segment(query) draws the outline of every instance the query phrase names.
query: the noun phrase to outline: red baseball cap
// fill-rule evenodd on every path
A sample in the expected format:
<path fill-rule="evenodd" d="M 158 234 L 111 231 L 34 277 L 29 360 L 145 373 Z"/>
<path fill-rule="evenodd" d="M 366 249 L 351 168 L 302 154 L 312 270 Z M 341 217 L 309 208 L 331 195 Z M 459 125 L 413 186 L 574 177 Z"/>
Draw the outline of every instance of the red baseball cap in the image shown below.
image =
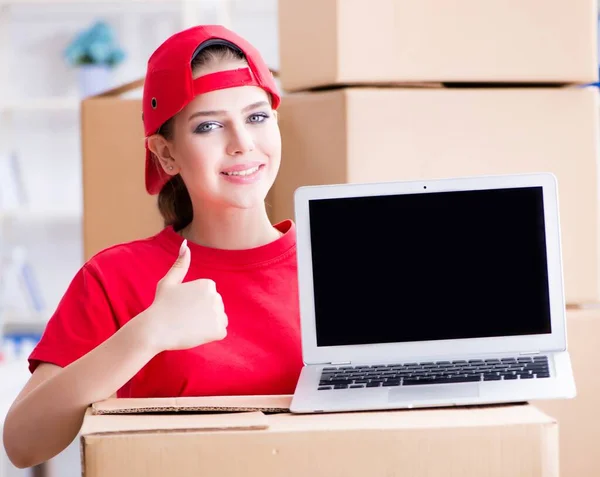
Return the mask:
<path fill-rule="evenodd" d="M 220 25 L 203 25 L 190 28 L 175 34 L 162 43 L 151 56 L 148 61 L 143 93 L 143 124 L 146 138 L 156 133 L 161 125 L 180 111 L 199 94 L 226 88 L 250 85 L 261 87 L 271 95 L 273 110 L 278 108 L 281 98 L 273 76 L 257 49 L 235 33 Z M 237 69 L 215 72 L 194 79 L 191 67 L 192 60 L 202 49 L 214 45 L 225 45 L 242 52 L 249 66 Z M 145 142 L 146 150 L 145 181 L 147 193 L 156 194 L 172 177 L 165 173 L 148 148 L 147 138 Z"/>

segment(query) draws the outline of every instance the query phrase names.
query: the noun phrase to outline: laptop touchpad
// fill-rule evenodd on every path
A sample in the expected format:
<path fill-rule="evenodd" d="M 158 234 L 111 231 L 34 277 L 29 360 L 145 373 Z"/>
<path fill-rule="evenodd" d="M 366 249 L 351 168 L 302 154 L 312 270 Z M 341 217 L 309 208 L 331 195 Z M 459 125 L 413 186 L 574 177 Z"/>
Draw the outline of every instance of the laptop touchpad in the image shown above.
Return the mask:
<path fill-rule="evenodd" d="M 388 400 L 392 402 L 445 399 L 479 397 L 479 385 L 475 383 L 462 383 L 459 384 L 423 385 L 414 386 L 398 387 L 391 388 L 388 395 Z"/>

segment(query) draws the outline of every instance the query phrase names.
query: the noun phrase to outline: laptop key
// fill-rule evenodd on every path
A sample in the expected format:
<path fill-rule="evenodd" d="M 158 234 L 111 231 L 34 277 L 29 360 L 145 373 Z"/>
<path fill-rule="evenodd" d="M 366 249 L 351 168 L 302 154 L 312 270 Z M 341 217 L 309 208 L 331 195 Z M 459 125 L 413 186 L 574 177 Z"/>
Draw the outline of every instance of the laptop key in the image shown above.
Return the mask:
<path fill-rule="evenodd" d="M 446 378 L 442 378 L 438 377 L 439 378 L 408 378 L 403 380 L 403 386 L 420 385 L 435 384 L 442 383 L 446 383 L 450 381 Z"/>
<path fill-rule="evenodd" d="M 484 381 L 501 380 L 501 376 L 498 374 L 492 373 L 494 374 L 489 373 L 483 375 L 483 379 Z"/>
<path fill-rule="evenodd" d="M 428 378 L 423 379 L 407 378 L 403 380 L 403 386 L 420 385 L 430 384 L 434 384 L 437 381 L 441 381 L 441 379 L 440 378 L 434 379 L 426 379 Z"/>
<path fill-rule="evenodd" d="M 389 387 L 394 386 L 398 386 L 400 385 L 400 381 L 399 379 L 396 379 L 392 380 L 388 380 L 383 383 L 382 386 Z"/>
<path fill-rule="evenodd" d="M 382 383 L 381 381 L 372 381 L 366 384 L 367 389 L 368 388 L 376 387 L 380 387 Z"/>
<path fill-rule="evenodd" d="M 449 378 L 448 378 L 447 382 L 455 383 L 472 382 L 477 382 L 481 381 L 481 376 L 477 374 L 478 375 L 463 375 L 453 376 Z"/>
<path fill-rule="evenodd" d="M 332 386 L 320 386 L 319 385 L 318 390 L 329 390 L 333 389 Z"/>
<path fill-rule="evenodd" d="M 455 376 L 445 377 L 443 376 L 439 376 L 435 378 L 408 379 L 404 379 L 404 386 L 413 386 L 427 384 L 436 384 L 459 383 L 466 383 L 476 381 L 480 381 L 479 376 L 472 376 L 459 375 Z"/>
<path fill-rule="evenodd" d="M 526 370 L 530 370 L 535 373 L 536 372 L 548 371 L 548 366 L 544 365 L 532 365 L 534 366 L 529 366 L 525 367 Z"/>
<path fill-rule="evenodd" d="M 336 385 L 346 385 L 350 383 L 351 381 L 352 380 L 344 379 L 335 379 L 330 381 L 327 383 L 335 386 Z"/>

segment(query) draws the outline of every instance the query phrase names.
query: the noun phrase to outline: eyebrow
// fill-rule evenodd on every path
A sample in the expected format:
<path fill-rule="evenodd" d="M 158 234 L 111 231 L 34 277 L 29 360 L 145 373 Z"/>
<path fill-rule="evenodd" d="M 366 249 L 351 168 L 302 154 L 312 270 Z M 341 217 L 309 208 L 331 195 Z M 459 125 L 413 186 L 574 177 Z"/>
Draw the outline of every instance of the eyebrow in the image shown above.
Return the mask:
<path fill-rule="evenodd" d="M 223 115 L 228 112 L 224 110 L 207 110 L 205 111 L 199 111 L 192 114 L 188 119 L 189 121 L 197 117 L 204 116 L 214 116 Z M 267 101 L 262 100 L 251 104 L 242 108 L 241 112 L 243 113 L 256 108 L 270 105 Z"/>

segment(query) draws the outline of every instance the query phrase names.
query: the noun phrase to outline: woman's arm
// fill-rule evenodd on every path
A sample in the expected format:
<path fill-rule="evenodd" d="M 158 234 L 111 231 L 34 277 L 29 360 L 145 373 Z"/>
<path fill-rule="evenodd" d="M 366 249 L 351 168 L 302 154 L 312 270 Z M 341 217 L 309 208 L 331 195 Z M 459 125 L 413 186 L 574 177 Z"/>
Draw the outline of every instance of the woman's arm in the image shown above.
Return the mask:
<path fill-rule="evenodd" d="M 17 468 L 32 467 L 48 460 L 60 453 L 75 439 L 81 427 L 86 409 L 92 403 L 109 397 L 125 384 L 158 352 L 145 325 L 147 321 L 139 315 L 124 326 L 111 337 L 86 355 L 64 368 L 48 364 L 42 364 L 37 368 L 9 411 L 4 424 L 3 440 L 8 457 Z"/>
<path fill-rule="evenodd" d="M 15 401 L 8 414 L 4 426 L 4 444 L 8 457 L 14 465 L 20 468 L 32 467 L 48 460 L 63 451 L 77 435 L 81 427 L 86 410 L 92 403 L 108 398 L 124 385 L 149 361 L 161 351 L 186 349 L 223 339 L 227 334 L 227 320 L 222 299 L 213 280 L 201 279 L 182 283 L 189 268 L 191 253 L 184 240 L 178 258 L 163 278 L 159 281 L 155 298 L 151 306 L 125 324 L 99 345 L 63 369 L 45 366 L 34 372 L 30 382 Z"/>

